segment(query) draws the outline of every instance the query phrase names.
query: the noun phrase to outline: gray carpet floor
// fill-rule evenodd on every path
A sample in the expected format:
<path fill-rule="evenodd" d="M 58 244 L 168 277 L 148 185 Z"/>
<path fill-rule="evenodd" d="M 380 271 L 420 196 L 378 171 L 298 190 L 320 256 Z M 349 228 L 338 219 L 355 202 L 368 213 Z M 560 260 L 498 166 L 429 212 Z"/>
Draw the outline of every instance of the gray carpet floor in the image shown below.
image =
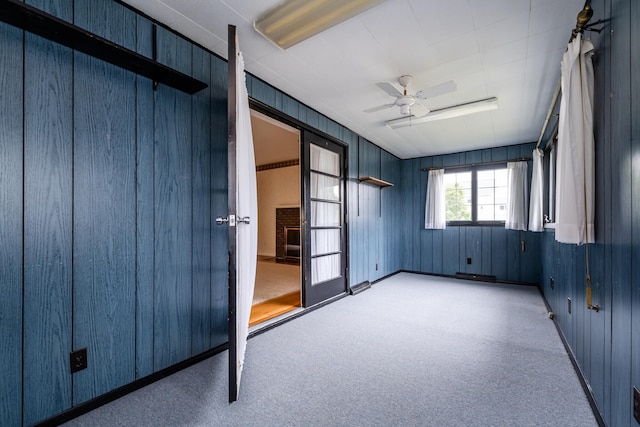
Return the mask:
<path fill-rule="evenodd" d="M 401 273 L 378 283 L 365 292 L 344 298 L 255 337 L 249 341 L 239 401 L 227 404 L 227 354 L 223 353 L 148 386 L 70 422 L 70 426 L 479 426 L 593 426 L 597 424 L 571 363 L 537 290 L 530 287 L 473 282 Z"/>

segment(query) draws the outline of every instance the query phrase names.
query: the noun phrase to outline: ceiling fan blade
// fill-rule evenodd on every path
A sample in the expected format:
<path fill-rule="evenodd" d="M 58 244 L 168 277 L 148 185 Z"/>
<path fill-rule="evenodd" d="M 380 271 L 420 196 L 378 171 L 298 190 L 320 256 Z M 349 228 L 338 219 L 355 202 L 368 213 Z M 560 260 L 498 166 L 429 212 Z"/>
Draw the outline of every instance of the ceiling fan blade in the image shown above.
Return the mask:
<path fill-rule="evenodd" d="M 457 89 L 457 84 L 453 81 L 450 81 L 443 83 L 429 87 L 417 92 L 416 97 L 420 99 L 424 99 L 431 98 L 453 92 Z"/>
<path fill-rule="evenodd" d="M 379 111 L 393 107 L 396 104 L 394 103 L 390 103 L 392 104 L 387 104 L 375 107 L 370 108 L 363 111 L 363 112 L 367 113 L 371 113 Z"/>
<path fill-rule="evenodd" d="M 404 93 L 401 91 L 394 85 L 390 82 L 380 82 L 375 84 L 386 93 L 390 95 L 391 96 L 396 97 L 403 96 Z"/>

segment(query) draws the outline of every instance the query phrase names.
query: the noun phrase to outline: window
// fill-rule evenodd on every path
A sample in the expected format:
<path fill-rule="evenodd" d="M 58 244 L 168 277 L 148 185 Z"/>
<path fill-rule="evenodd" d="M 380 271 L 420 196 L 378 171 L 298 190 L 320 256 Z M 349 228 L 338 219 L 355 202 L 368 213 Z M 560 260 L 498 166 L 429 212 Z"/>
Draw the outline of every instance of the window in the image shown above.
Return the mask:
<path fill-rule="evenodd" d="M 445 191 L 446 217 L 448 225 L 489 225 L 493 224 L 502 225 L 506 219 L 507 185 L 507 173 L 506 164 L 482 166 L 466 169 L 453 169 L 444 173 Z"/>

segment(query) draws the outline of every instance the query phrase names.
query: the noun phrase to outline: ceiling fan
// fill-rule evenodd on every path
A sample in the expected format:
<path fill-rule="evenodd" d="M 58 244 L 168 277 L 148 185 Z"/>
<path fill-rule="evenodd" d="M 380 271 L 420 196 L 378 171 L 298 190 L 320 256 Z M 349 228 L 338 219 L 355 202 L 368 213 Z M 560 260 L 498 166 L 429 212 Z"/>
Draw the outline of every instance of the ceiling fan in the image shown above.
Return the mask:
<path fill-rule="evenodd" d="M 458 88 L 454 81 L 450 81 L 429 87 L 417 92 L 414 96 L 407 93 L 407 87 L 413 82 L 413 76 L 409 75 L 403 75 L 398 78 L 398 82 L 403 90 L 398 89 L 392 82 L 380 82 L 375 84 L 387 94 L 396 98 L 395 102 L 364 110 L 365 114 L 379 111 L 396 106 L 400 107 L 400 113 L 404 116 L 422 116 L 429 113 L 429 109 L 422 104 L 419 100 L 431 98 L 455 91 Z"/>

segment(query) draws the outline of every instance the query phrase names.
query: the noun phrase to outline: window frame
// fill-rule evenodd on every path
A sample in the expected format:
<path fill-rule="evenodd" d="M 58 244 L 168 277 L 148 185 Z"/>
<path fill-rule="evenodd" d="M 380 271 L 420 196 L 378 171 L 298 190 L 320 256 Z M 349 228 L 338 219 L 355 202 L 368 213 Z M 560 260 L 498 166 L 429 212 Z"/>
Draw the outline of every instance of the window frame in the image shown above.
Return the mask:
<path fill-rule="evenodd" d="M 478 171 L 507 169 L 507 161 L 491 162 L 491 164 L 482 164 L 466 166 L 445 168 L 445 174 L 450 173 L 456 173 L 471 172 L 471 221 L 458 221 L 456 220 L 452 221 L 447 220 L 446 223 L 447 227 L 452 226 L 505 226 L 505 220 L 478 220 L 477 214 L 478 208 L 478 184 L 477 173 Z"/>
<path fill-rule="evenodd" d="M 543 169 L 544 176 L 543 213 L 543 223 L 545 228 L 553 228 L 555 224 L 556 185 L 557 169 L 557 148 L 558 144 L 557 133 L 550 140 L 544 150 L 544 158 Z"/>

